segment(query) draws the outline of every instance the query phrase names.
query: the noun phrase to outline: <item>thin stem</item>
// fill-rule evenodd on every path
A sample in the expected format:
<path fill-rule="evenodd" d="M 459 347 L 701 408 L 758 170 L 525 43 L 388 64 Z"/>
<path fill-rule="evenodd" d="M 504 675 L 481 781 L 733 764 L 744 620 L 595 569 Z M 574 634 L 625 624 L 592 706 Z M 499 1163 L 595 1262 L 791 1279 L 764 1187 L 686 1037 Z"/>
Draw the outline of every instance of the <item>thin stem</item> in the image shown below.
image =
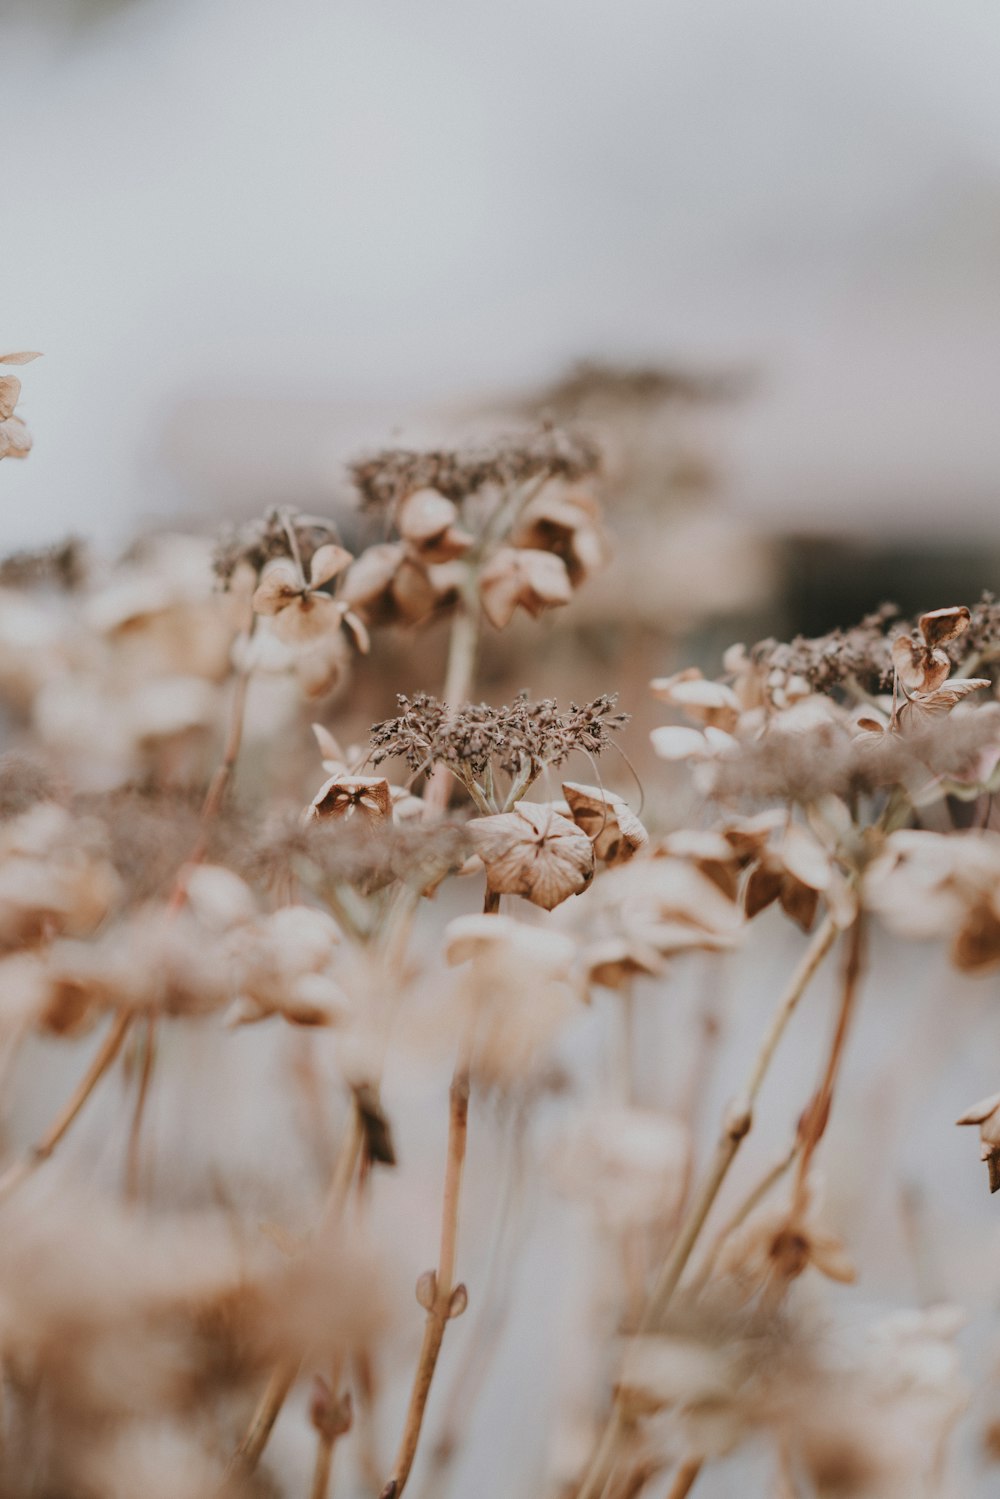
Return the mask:
<path fill-rule="evenodd" d="M 461 707 L 468 699 L 472 688 L 480 633 L 480 612 L 477 598 L 462 596 L 452 622 L 447 663 L 442 696 L 444 703 L 453 711 Z M 431 774 L 424 797 L 424 803 L 429 813 L 442 813 L 447 810 L 452 784 L 452 776 L 447 766 L 437 765 Z"/>
<path fill-rule="evenodd" d="M 141 1134 L 154 1066 L 156 1044 L 157 1016 L 152 1014 L 146 1020 L 144 1031 L 144 1044 L 137 1096 L 130 1129 L 126 1160 L 126 1172 L 125 1189 L 127 1199 L 133 1201 L 137 1198 L 139 1191 L 141 1160 Z"/>
<path fill-rule="evenodd" d="M 685 1499 L 692 1489 L 703 1467 L 704 1459 L 699 1457 L 693 1457 L 684 1461 L 679 1467 L 665 1499 Z"/>
<path fill-rule="evenodd" d="M 101 1045 L 73 1093 L 53 1122 L 28 1155 L 13 1163 L 0 1177 L 0 1201 L 4 1200 L 51 1155 L 75 1121 L 90 1096 L 117 1056 L 133 1018 L 132 1011 L 119 1011 Z"/>
<path fill-rule="evenodd" d="M 792 1166 L 800 1148 L 800 1141 L 796 1138 L 785 1155 L 768 1170 L 749 1193 L 739 1207 L 720 1229 L 706 1253 L 691 1287 L 693 1291 L 699 1292 L 710 1278 L 724 1243 L 746 1220 Z"/>
<path fill-rule="evenodd" d="M 801 1149 L 796 1174 L 795 1197 L 801 1204 L 805 1193 L 805 1185 L 813 1155 L 826 1129 L 848 1034 L 856 1007 L 864 954 L 864 918 L 860 910 L 850 930 L 845 962 L 841 998 L 833 1039 L 820 1085 L 803 1118 L 800 1128 Z"/>
<path fill-rule="evenodd" d="M 449 1129 L 438 1268 L 436 1273 L 433 1302 L 428 1310 L 404 1428 L 393 1471 L 379 1499 L 399 1499 L 410 1473 L 418 1444 L 429 1394 L 452 1304 L 457 1243 L 458 1214 L 467 1136 L 469 1085 L 467 1050 L 464 1046 L 455 1069 L 450 1090 Z"/>
<path fill-rule="evenodd" d="M 245 649 L 236 677 L 222 758 L 212 777 L 202 806 L 201 819 L 203 824 L 210 824 L 220 811 L 241 750 L 247 696 L 252 672 L 248 649 Z M 198 863 L 204 856 L 207 834 L 203 832 L 196 850 L 189 862 Z M 245 647 L 249 647 L 256 625 L 257 615 L 252 613 L 245 632 Z"/>
<path fill-rule="evenodd" d="M 828 915 L 815 933 L 778 1002 L 753 1061 L 743 1093 L 727 1109 L 718 1143 L 706 1175 L 657 1277 L 639 1327 L 640 1334 L 647 1331 L 659 1320 L 674 1294 L 716 1198 L 743 1140 L 752 1129 L 754 1105 L 782 1036 L 809 983 L 836 939 L 837 927 Z M 577 1495 L 577 1499 L 599 1499 L 614 1462 L 621 1423 L 621 1400 L 616 1399 L 603 1435 Z"/>
<path fill-rule="evenodd" d="M 740 1146 L 752 1127 L 754 1106 L 781 1039 L 811 979 L 836 939 L 837 927 L 828 915 L 817 930 L 776 1007 L 751 1067 L 744 1092 L 729 1107 L 709 1170 L 656 1281 L 642 1324 L 645 1331 L 662 1314 L 675 1291 L 712 1206 Z"/>
<path fill-rule="evenodd" d="M 276 1363 L 251 1418 L 248 1428 L 231 1458 L 226 1471 L 226 1482 L 249 1476 L 255 1469 L 266 1446 L 273 1427 L 298 1374 L 304 1355 L 284 1357 Z M 355 1108 L 335 1165 L 331 1185 L 320 1228 L 326 1228 L 339 1217 L 345 1204 L 363 1141 L 363 1127 Z"/>

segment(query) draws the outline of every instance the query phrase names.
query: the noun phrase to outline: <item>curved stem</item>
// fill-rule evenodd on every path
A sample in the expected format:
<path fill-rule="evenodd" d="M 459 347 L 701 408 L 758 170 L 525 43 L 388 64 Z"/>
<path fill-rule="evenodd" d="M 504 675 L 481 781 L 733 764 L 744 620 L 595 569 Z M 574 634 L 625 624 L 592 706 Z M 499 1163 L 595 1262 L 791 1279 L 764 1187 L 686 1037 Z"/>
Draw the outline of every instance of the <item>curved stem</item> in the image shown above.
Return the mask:
<path fill-rule="evenodd" d="M 0 1177 L 0 1201 L 4 1200 L 24 1182 L 53 1152 L 71 1127 L 99 1082 L 116 1058 L 134 1017 L 132 1011 L 121 1011 L 115 1019 L 104 1040 L 70 1098 L 47 1130 L 28 1155 L 13 1163 Z"/>
<path fill-rule="evenodd" d="M 467 1042 L 462 1048 L 455 1068 L 449 1095 L 449 1128 L 438 1267 L 435 1275 L 433 1300 L 427 1312 L 423 1337 L 402 1436 L 392 1474 L 383 1489 L 379 1499 L 399 1499 L 409 1476 L 418 1445 L 428 1398 L 447 1323 L 451 1315 L 457 1245 L 458 1215 L 466 1146 L 470 1083 Z"/>
<path fill-rule="evenodd" d="M 639 1327 L 640 1334 L 648 1331 L 659 1320 L 672 1298 L 721 1187 L 743 1141 L 752 1128 L 754 1106 L 782 1036 L 814 974 L 835 942 L 838 928 L 828 915 L 819 927 L 779 999 L 750 1068 L 743 1093 L 731 1103 L 724 1118 L 722 1131 L 705 1177 L 657 1277 Z M 622 1411 L 620 1398 L 616 1398 L 607 1425 L 577 1495 L 577 1499 L 598 1499 L 613 1468 L 620 1432 Z"/>

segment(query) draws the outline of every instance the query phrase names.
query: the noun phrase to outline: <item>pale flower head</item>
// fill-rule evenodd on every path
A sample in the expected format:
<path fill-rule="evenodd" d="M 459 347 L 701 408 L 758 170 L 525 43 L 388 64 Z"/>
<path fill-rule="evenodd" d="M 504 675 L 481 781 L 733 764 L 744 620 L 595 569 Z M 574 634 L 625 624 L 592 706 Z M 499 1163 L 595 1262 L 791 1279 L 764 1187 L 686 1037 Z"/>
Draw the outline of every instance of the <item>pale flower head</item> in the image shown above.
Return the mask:
<path fill-rule="evenodd" d="M 521 801 L 514 812 L 483 817 L 469 824 L 470 837 L 486 868 L 488 888 L 495 893 L 521 895 L 549 911 L 572 895 L 582 893 L 594 877 L 594 852 L 590 839 L 571 821 L 543 805 Z"/>

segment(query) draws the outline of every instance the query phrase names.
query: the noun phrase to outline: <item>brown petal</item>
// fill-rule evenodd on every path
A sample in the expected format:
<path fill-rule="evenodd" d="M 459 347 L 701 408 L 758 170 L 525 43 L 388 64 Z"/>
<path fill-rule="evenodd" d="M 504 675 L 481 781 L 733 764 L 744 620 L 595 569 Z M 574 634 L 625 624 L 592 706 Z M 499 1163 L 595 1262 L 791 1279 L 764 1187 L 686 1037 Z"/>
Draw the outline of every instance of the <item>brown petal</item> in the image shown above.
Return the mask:
<path fill-rule="evenodd" d="M 326 635 L 339 633 L 346 607 L 325 593 L 307 593 L 297 597 L 274 615 L 271 628 L 278 638 L 290 645 L 306 645 L 316 642 Z"/>
<path fill-rule="evenodd" d="M 893 664 L 903 687 L 909 693 L 931 693 L 946 680 L 951 668 L 950 660 L 944 652 L 932 650 L 909 635 L 900 635 L 893 641 L 891 653 Z"/>
<path fill-rule="evenodd" d="M 562 789 L 573 820 L 592 841 L 596 858 L 610 864 L 623 863 L 648 841 L 648 835 L 642 824 L 621 797 L 594 787 L 568 782 L 563 784 Z"/>
<path fill-rule="evenodd" d="M 964 606 L 954 606 L 931 611 L 921 616 L 918 623 L 922 635 L 928 647 L 933 648 L 955 639 L 967 631 L 971 620 L 970 610 Z"/>
<path fill-rule="evenodd" d="M 363 607 L 376 604 L 389 588 L 406 554 L 404 546 L 400 543 L 380 543 L 367 548 L 350 566 L 340 590 L 340 599 L 354 606 Z"/>
<path fill-rule="evenodd" d="M 791 876 L 786 876 L 782 883 L 780 894 L 780 903 L 786 914 L 805 932 L 810 931 L 814 922 L 819 902 L 819 891 Z"/>
<path fill-rule="evenodd" d="M 497 629 L 505 628 L 519 606 L 537 618 L 545 609 L 568 603 L 572 597 L 572 584 L 564 562 L 554 554 L 538 550 L 504 547 L 499 549 L 480 575 L 480 598 L 487 617 Z"/>
<path fill-rule="evenodd" d="M 781 894 L 785 876 L 780 869 L 761 864 L 751 874 L 746 887 L 744 898 L 744 911 L 749 920 L 775 901 Z"/>
<path fill-rule="evenodd" d="M 0 355 L 0 364 L 14 365 L 17 366 L 25 365 L 42 356 L 38 351 L 29 351 L 28 352 L 8 353 L 10 354 Z"/>

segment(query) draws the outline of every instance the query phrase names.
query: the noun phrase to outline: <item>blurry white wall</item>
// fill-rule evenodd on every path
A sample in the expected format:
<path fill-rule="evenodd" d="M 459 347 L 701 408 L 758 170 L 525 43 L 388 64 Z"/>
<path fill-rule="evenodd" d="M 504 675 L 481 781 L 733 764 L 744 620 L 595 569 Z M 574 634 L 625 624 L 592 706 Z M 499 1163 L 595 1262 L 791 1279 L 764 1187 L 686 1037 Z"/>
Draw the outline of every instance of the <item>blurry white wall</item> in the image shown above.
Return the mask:
<path fill-rule="evenodd" d="M 758 396 L 719 419 L 728 502 L 742 514 L 808 527 L 964 526 L 973 533 L 992 517 L 1000 474 L 1000 88 L 1000 8 L 991 0 L 727 0 L 502 0 L 136 0 L 80 25 L 87 4 L 0 3 L 0 80 L 5 140 L 0 209 L 0 345 L 43 348 L 46 358 L 26 371 L 23 409 L 37 441 L 29 462 L 0 468 L 4 547 L 74 529 L 115 535 L 129 522 L 192 502 L 187 478 L 164 460 L 164 431 L 180 400 L 274 399 L 276 415 L 251 429 L 260 462 L 295 474 L 302 443 L 281 417 L 300 397 L 322 413 L 344 399 L 394 420 L 430 401 L 472 397 L 550 375 L 578 354 L 759 369 Z"/>

